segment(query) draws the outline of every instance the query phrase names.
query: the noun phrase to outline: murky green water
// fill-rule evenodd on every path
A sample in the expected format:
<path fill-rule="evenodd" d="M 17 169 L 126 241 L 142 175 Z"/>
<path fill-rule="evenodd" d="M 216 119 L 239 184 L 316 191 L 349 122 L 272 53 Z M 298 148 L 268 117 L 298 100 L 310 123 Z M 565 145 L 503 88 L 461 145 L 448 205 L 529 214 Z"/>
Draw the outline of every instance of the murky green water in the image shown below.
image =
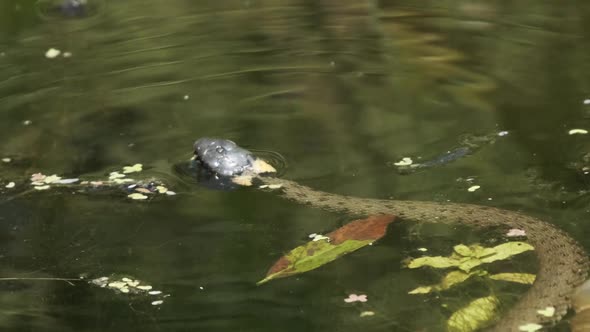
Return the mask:
<path fill-rule="evenodd" d="M 396 1 L 222 1 L 203 3 L 192 1 L 90 1 L 86 17 L 69 19 L 53 8 L 59 1 L 5 0 L 0 3 L 0 157 L 13 159 L 0 165 L 1 197 L 10 197 L 33 172 L 68 175 L 105 174 L 127 164 L 144 163 L 148 175 L 163 179 L 178 195 L 138 203 L 112 192 L 76 194 L 64 189 L 37 192 L 0 204 L 0 277 L 33 278 L 96 278 L 113 274 L 132 276 L 171 296 L 125 295 L 79 281 L 0 281 L 0 329 L 10 331 L 368 331 L 439 331 L 450 314 L 470 301 L 491 291 L 512 302 L 527 288 L 475 280 L 455 290 L 429 296 L 407 295 L 410 289 L 438 281 L 442 271 L 403 269 L 403 259 L 422 255 L 416 249 L 426 246 L 431 254 L 447 255 L 454 244 L 487 241 L 485 233 L 443 226 L 397 224 L 383 240 L 320 269 L 299 276 L 254 286 L 281 255 L 308 240 L 309 233 L 330 232 L 351 218 L 303 207 L 257 190 L 215 191 L 196 185 L 173 172 L 173 165 L 190 158 L 192 141 L 201 136 L 227 137 L 246 147 L 279 152 L 287 162 L 283 176 L 326 191 L 368 197 L 467 202 L 524 211 L 554 222 L 590 249 L 586 165 L 590 165 L 588 135 L 567 135 L 571 128 L 589 129 L 590 67 L 589 3 L 582 1 L 558 4 L 447 1 L 443 3 L 423 1 L 408 7 Z M 422 162 L 464 145 L 473 151 L 469 156 L 419 172 L 402 175 L 394 164 L 406 156 Z M 500 271 L 530 271 L 535 261 L 531 255 L 496 268 Z M 351 293 L 368 294 L 369 302 L 353 305 L 342 302 Z M 55 58 L 45 57 L 51 47 L 62 52 Z M 376 316 L 358 317 L 362 311 L 374 311 Z M 488 135 L 496 140 L 480 142 L 476 138 Z M 17 181 L 17 188 L 3 188 L 9 181 Z M 482 187 L 473 193 L 466 190 L 474 184 Z M 494 136 L 505 129 L 509 135 Z M 151 305 L 156 297 L 164 303 Z"/>

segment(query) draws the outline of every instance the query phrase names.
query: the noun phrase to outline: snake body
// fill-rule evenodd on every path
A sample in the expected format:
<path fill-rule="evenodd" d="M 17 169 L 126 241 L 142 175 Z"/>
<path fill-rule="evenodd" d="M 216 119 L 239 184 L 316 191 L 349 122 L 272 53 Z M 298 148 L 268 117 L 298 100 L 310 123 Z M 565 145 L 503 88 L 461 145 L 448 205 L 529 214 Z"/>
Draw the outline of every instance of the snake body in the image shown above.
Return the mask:
<path fill-rule="evenodd" d="M 534 246 L 538 258 L 539 268 L 535 282 L 522 298 L 499 319 L 488 331 L 501 332 L 523 331 L 522 327 L 528 324 L 550 325 L 560 320 L 571 306 L 571 299 L 575 291 L 588 277 L 590 262 L 584 249 L 570 236 L 552 225 L 534 217 L 512 211 L 491 207 L 457 203 L 442 203 L 423 201 L 407 201 L 372 199 L 347 196 L 318 191 L 293 181 L 271 177 L 257 176 L 257 180 L 266 185 L 279 184 L 282 196 L 293 201 L 326 210 L 354 215 L 362 215 L 391 214 L 408 221 L 460 224 L 479 228 L 500 227 L 523 229 L 526 233 L 527 241 Z M 195 150 L 202 163 L 206 165 L 212 160 L 217 161 L 217 167 L 221 164 L 234 166 L 234 156 L 247 150 L 234 148 L 235 143 L 226 140 L 214 139 L 195 142 Z M 537 312 L 548 307 L 554 307 L 555 313 L 548 317 Z M 211 148 L 215 148 L 217 152 L 208 154 L 203 151 L 212 152 Z M 206 142 L 209 148 L 203 148 L 202 142 Z M 240 166 L 249 166 L 246 161 Z M 219 149 L 226 144 L 227 149 Z"/>

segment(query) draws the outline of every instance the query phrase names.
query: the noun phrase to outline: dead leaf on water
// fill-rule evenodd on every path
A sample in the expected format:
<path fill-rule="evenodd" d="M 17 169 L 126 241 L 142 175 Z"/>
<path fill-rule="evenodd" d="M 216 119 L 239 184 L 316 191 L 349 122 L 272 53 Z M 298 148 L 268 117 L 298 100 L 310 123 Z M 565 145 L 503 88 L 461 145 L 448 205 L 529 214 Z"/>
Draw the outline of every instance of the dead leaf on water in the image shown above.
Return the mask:
<path fill-rule="evenodd" d="M 388 225 L 396 218 L 391 215 L 378 215 L 361 220 L 354 221 L 326 235 L 331 241 L 311 241 L 292 250 L 284 256 L 279 259 L 268 271 L 265 278 L 257 283 L 259 285 L 273 279 L 285 277 L 309 271 L 324 265 L 344 255 L 359 249 L 368 245 L 385 235 Z"/>

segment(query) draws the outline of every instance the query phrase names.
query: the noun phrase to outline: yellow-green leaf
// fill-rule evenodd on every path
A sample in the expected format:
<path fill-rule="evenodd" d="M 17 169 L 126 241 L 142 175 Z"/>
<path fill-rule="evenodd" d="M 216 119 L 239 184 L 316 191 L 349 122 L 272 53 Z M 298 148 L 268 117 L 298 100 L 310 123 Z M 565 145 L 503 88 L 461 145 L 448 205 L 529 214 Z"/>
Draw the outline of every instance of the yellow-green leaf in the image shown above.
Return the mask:
<path fill-rule="evenodd" d="M 531 250 L 534 250 L 534 247 L 527 243 L 523 242 L 516 241 L 514 242 L 508 242 L 494 247 L 495 253 L 492 255 L 482 258 L 482 262 L 486 263 L 490 263 L 499 260 L 503 260 L 515 255 Z"/>
<path fill-rule="evenodd" d="M 439 284 L 432 285 L 428 286 L 422 286 L 415 289 L 409 292 L 409 294 L 425 294 L 434 291 L 440 291 L 448 289 L 454 286 L 467 280 L 473 275 L 477 274 L 479 275 L 483 272 L 477 272 L 467 273 L 460 271 L 452 271 L 447 274 L 442 280 Z"/>
<path fill-rule="evenodd" d="M 128 197 L 135 200 L 144 200 L 148 198 L 148 196 L 146 196 L 140 193 L 133 193 L 126 196 Z"/>
<path fill-rule="evenodd" d="M 418 268 L 424 266 L 428 266 L 436 268 L 446 268 L 460 265 L 460 261 L 454 258 L 449 257 L 435 256 L 434 257 L 428 256 L 424 256 L 411 260 L 408 265 L 409 268 Z"/>
<path fill-rule="evenodd" d="M 408 292 L 408 294 L 426 294 L 431 292 L 432 290 L 433 292 L 433 287 L 431 286 L 420 286 Z"/>
<path fill-rule="evenodd" d="M 459 244 L 459 245 L 454 246 L 454 251 L 460 255 L 465 257 L 469 257 L 473 255 L 472 249 L 463 244 Z"/>
<path fill-rule="evenodd" d="M 143 167 L 142 164 L 135 164 L 131 166 L 124 166 L 123 169 L 123 173 L 126 174 L 137 172 L 141 172 Z"/>
<path fill-rule="evenodd" d="M 268 274 L 264 279 L 258 282 L 259 285 L 273 279 L 290 276 L 291 275 L 306 272 L 317 268 L 336 259 L 341 256 L 361 248 L 374 241 L 370 240 L 363 241 L 349 240 L 337 245 L 333 245 L 326 241 L 311 241 L 302 246 L 295 248 L 279 260 L 275 265 L 279 264 L 280 268 L 277 272 Z"/>
<path fill-rule="evenodd" d="M 480 259 L 476 258 L 471 258 L 469 259 L 464 261 L 458 266 L 459 268 L 460 269 L 466 272 L 468 272 L 474 268 L 482 264 L 482 262 Z"/>
<path fill-rule="evenodd" d="M 494 296 L 489 296 L 487 297 L 477 299 L 471 302 L 466 306 L 453 313 L 447 322 L 447 330 L 450 332 L 470 332 L 478 330 L 486 325 L 495 317 L 499 303 L 498 299 Z"/>
<path fill-rule="evenodd" d="M 488 276 L 492 279 L 496 280 L 500 280 L 514 282 L 524 284 L 532 284 L 534 281 L 536 276 L 534 274 L 522 273 L 501 273 Z"/>
<path fill-rule="evenodd" d="M 523 242 L 508 242 L 492 248 L 488 248 L 477 245 L 466 246 L 461 244 L 454 247 L 454 253 L 448 257 L 436 256 L 425 256 L 411 260 L 408 265 L 409 268 L 416 268 L 424 266 L 428 266 L 436 268 L 458 267 L 465 272 L 469 272 L 474 268 L 484 263 L 490 263 L 499 260 L 503 260 L 526 251 L 535 249 L 530 244 Z"/>
<path fill-rule="evenodd" d="M 315 269 L 336 259 L 346 254 L 359 249 L 370 244 L 385 235 L 387 227 L 394 219 L 395 217 L 391 215 L 375 215 L 362 220 L 356 220 L 326 235 L 326 240 L 311 241 L 292 250 L 284 256 L 279 259 L 269 270 L 265 278 L 257 283 L 261 284 L 273 279 L 284 277 L 309 271 Z"/>

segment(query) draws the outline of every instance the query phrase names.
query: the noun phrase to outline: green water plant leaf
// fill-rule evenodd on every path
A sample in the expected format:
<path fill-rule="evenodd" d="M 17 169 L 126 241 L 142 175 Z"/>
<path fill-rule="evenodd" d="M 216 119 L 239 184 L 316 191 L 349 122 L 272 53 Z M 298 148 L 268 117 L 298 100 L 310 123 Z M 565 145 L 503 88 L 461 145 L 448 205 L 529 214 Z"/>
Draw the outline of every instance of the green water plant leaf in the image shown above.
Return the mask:
<path fill-rule="evenodd" d="M 485 263 L 489 263 L 500 260 L 504 260 L 520 253 L 535 249 L 529 243 L 514 241 L 516 242 L 507 242 L 491 248 L 483 247 L 479 245 L 475 245 L 467 246 L 462 244 L 454 246 L 454 252 L 449 257 L 437 256 L 425 256 L 411 260 L 408 264 L 408 268 L 417 268 L 425 266 L 440 268 L 456 267 L 468 273 L 474 268 Z"/>
<path fill-rule="evenodd" d="M 469 332 L 478 330 L 488 323 L 496 315 L 499 304 L 499 300 L 494 296 L 489 296 L 487 297 L 480 298 L 471 302 L 466 306 L 453 313 L 447 322 L 447 331 L 452 332 Z"/>
<path fill-rule="evenodd" d="M 518 283 L 525 284 L 532 284 L 535 280 L 536 276 L 534 274 L 522 273 L 498 273 L 500 274 L 489 275 L 489 278 L 495 280 L 500 280 Z"/>
<path fill-rule="evenodd" d="M 482 276 L 488 273 L 480 270 L 467 273 L 462 271 L 451 271 L 442 279 L 440 283 L 432 285 L 426 286 L 420 286 L 407 293 L 412 294 L 426 294 L 435 291 L 440 291 L 448 289 L 467 280 L 472 276 Z"/>
<path fill-rule="evenodd" d="M 311 241 L 292 250 L 278 260 L 269 270 L 265 278 L 256 284 L 260 285 L 273 279 L 285 277 L 309 271 L 324 265 L 344 255 L 359 249 L 372 243 L 385 235 L 388 225 L 394 221 L 395 217 L 391 215 L 375 215 L 362 220 L 356 220 L 326 235 L 326 238 L 318 241 Z"/>

